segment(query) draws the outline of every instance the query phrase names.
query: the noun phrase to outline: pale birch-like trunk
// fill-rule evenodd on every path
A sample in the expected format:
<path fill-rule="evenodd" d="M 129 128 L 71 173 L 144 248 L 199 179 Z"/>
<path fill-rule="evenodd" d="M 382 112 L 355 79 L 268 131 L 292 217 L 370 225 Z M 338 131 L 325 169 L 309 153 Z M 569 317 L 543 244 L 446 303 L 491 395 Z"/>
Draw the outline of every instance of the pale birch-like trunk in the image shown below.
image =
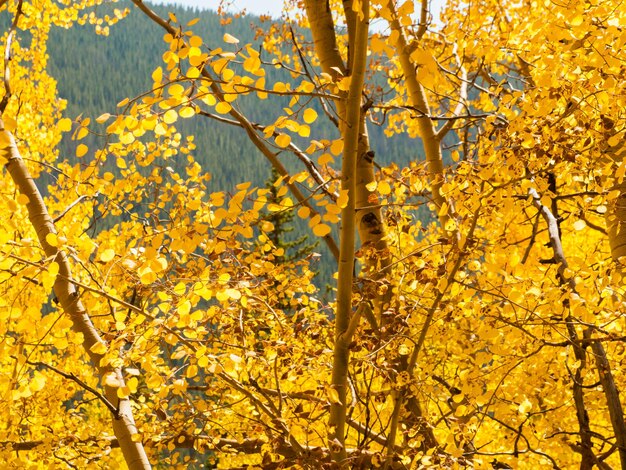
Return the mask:
<path fill-rule="evenodd" d="M 593 342 L 592 348 L 596 361 L 598 372 L 607 401 L 611 421 L 620 455 L 621 468 L 626 470 L 626 425 L 619 392 L 615 384 L 614 378 L 602 342 Z M 626 229 L 626 181 L 616 181 L 613 189 L 620 192 L 618 198 L 610 203 L 606 218 L 611 255 L 617 270 L 621 276 L 620 284 L 624 285 L 626 278 Z M 617 145 L 606 150 L 612 159 L 620 163 L 626 154 L 626 146 L 623 140 Z"/>
<path fill-rule="evenodd" d="M 355 254 L 355 239 L 357 200 L 356 194 L 358 182 L 357 169 L 362 131 L 361 100 L 366 70 L 369 14 L 369 2 L 365 0 L 361 4 L 363 11 L 363 17 L 356 20 L 356 33 L 351 46 L 353 51 L 352 70 L 350 70 L 350 84 L 347 96 L 340 112 L 341 130 L 344 142 L 344 151 L 342 164 L 341 189 L 348 192 L 348 201 L 341 214 L 339 269 L 337 287 L 337 303 L 335 317 L 335 342 L 331 385 L 337 393 L 337 399 L 331 404 L 329 424 L 329 439 L 333 460 L 340 465 L 346 464 L 345 432 L 347 412 L 347 382 L 349 367 L 349 346 L 355 327 L 350 328 L 350 324 L 358 323 L 360 314 L 352 314 L 352 290 Z M 311 2 L 307 2 L 307 11 L 320 30 L 326 28 L 326 34 L 317 37 L 325 43 L 319 50 L 328 51 L 329 46 L 334 54 L 324 54 L 323 60 L 326 64 L 333 63 L 342 68 L 343 61 L 339 60 L 331 18 L 325 14 L 316 18 Z"/>
<path fill-rule="evenodd" d="M 362 246 L 375 248 L 380 255 L 369 261 L 374 280 L 381 280 L 388 274 L 390 263 L 387 244 L 385 240 L 385 229 L 375 193 L 367 189 L 367 185 L 375 180 L 374 163 L 374 152 L 371 150 L 365 120 L 365 113 L 361 113 L 359 120 L 359 135 L 355 174 L 355 194 L 356 228 Z M 323 71 L 336 79 L 351 73 L 338 49 L 334 23 L 329 5 L 326 0 L 305 0 L 305 7 L 314 43 L 315 51 Z M 348 25 L 350 57 L 346 61 L 351 68 L 356 48 L 356 14 L 352 10 L 352 1 L 346 0 L 343 4 Z M 337 103 L 337 109 L 342 137 L 345 133 L 346 119 L 346 102 L 340 99 Z"/>
<path fill-rule="evenodd" d="M 70 265 L 64 251 L 49 244 L 46 238 L 49 234 L 56 234 L 56 229 L 43 200 L 42 196 L 21 156 L 14 138 L 5 128 L 0 120 L 0 132 L 4 134 L 2 152 L 7 160 L 5 166 L 20 193 L 28 197 L 27 209 L 29 218 L 47 258 L 59 264 L 59 270 L 53 288 L 55 295 L 64 311 L 71 317 L 74 331 L 82 334 L 84 348 L 95 367 L 100 378 L 113 372 L 119 384 L 124 385 L 121 370 L 108 367 L 100 367 L 101 355 L 93 352 L 92 347 L 98 343 L 105 344 L 100 336 L 80 299 L 75 286 L 71 281 L 72 277 Z M 151 467 L 142 443 L 132 440 L 138 435 L 129 399 L 118 399 L 116 388 L 105 385 L 104 397 L 116 408 L 117 412 L 113 417 L 113 429 L 129 469 L 133 470 L 150 469 Z"/>
<path fill-rule="evenodd" d="M 431 112 L 425 90 L 417 77 L 417 69 L 410 56 L 411 51 L 408 45 L 404 31 L 397 18 L 393 2 L 388 3 L 392 9 L 393 19 L 390 23 L 390 28 L 398 34 L 397 47 L 400 63 L 408 93 L 410 104 L 418 113 L 416 117 L 420 135 L 423 145 L 432 194 L 432 201 L 436 208 L 442 229 L 447 230 L 447 223 L 450 219 L 450 206 L 442 192 L 442 187 L 444 180 L 444 171 L 443 156 L 441 144 L 441 137 L 437 132 L 434 124 L 430 117 Z M 420 30 L 423 34 L 425 28 Z"/>

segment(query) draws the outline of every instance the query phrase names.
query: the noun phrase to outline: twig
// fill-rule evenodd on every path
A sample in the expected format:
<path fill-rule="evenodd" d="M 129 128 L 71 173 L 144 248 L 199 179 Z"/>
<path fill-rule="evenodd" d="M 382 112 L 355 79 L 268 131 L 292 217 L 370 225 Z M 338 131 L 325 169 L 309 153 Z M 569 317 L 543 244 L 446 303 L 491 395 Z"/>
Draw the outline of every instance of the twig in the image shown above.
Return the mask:
<path fill-rule="evenodd" d="M 88 195 L 83 195 L 78 198 L 74 201 L 61 212 L 61 213 L 52 219 L 55 224 L 60 220 L 73 208 L 81 202 L 86 199 L 98 198 L 99 193 L 96 193 L 96 194 L 92 196 Z"/>
<path fill-rule="evenodd" d="M 35 361 L 27 361 L 25 362 L 30 365 L 42 367 L 49 369 L 65 378 L 73 381 L 97 397 L 106 406 L 116 419 L 119 419 L 119 410 L 103 395 L 98 391 L 90 386 L 73 374 L 64 372 L 53 366 L 43 362 Z"/>

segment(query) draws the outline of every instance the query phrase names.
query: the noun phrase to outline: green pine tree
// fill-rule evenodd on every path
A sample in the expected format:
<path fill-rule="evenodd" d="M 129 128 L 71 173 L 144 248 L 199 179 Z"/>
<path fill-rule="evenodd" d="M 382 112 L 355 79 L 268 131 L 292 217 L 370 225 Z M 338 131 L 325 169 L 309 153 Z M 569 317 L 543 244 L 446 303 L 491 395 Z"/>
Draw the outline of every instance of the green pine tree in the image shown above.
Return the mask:
<path fill-rule="evenodd" d="M 276 259 L 278 263 L 286 263 L 303 259 L 312 254 L 314 249 L 319 245 L 319 240 L 309 244 L 309 238 L 307 234 L 294 238 L 289 236 L 294 230 L 293 217 L 294 219 L 294 209 L 274 212 L 263 212 L 263 219 L 272 223 L 275 229 L 267 234 L 267 236 L 277 248 L 283 248 L 284 254 Z M 266 182 L 265 187 L 270 191 L 267 195 L 268 199 L 268 205 L 274 203 L 279 204 L 278 187 L 274 184 L 280 176 L 274 167 L 272 169 L 271 174 Z"/>

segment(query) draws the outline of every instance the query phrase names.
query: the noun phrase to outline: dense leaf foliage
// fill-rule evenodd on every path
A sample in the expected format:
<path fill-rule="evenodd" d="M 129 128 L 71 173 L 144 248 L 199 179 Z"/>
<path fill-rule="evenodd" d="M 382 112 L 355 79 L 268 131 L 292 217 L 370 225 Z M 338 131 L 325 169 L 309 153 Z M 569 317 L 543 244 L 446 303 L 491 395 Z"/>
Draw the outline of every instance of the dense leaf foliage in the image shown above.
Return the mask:
<path fill-rule="evenodd" d="M 624 141 L 626 12 L 619 2 L 449 1 L 439 23 L 433 23 L 427 4 L 411 0 L 287 1 L 282 21 L 256 20 L 253 38 L 232 27 L 237 18 L 218 12 L 220 38 L 209 35 L 202 22 L 133 0 L 133 6 L 92 0 L 74 3 L 42 0 L 1 3 L 12 21 L 5 34 L 4 87 L 0 192 L 0 390 L 5 400 L 0 423 L 0 460 L 3 466 L 79 466 L 147 468 L 144 451 L 152 464 L 170 467 L 265 468 L 626 468 L 626 432 L 622 407 L 624 343 Z M 143 88 L 101 111 L 86 105 L 84 115 L 66 114 L 50 69 L 69 80 L 76 71 L 60 62 L 48 67 L 48 39 L 85 23 L 106 42 L 131 9 L 154 25 L 144 31 L 162 41 L 147 74 L 132 77 Z M 294 214 L 327 249 L 322 256 L 287 256 L 277 226 Z M 219 139 L 223 126 L 231 127 L 264 172 L 245 178 L 239 145 Z M 312 280 L 320 264 L 336 273 L 336 297 L 328 302 Z M 43 171 L 55 175 L 42 205 L 32 183 Z M 211 181 L 211 172 L 224 161 L 234 166 L 227 180 Z M 211 133 L 196 139 L 185 125 L 200 121 Z M 392 147 L 378 141 L 399 135 L 411 146 Z M 58 155 L 62 135 L 75 155 Z M 134 49 L 123 43 L 114 50 L 132 56 Z M 393 148 L 414 154 L 380 156 Z M 275 172 L 271 185 L 262 187 L 271 167 Z M 205 158 L 219 148 L 219 158 Z"/>

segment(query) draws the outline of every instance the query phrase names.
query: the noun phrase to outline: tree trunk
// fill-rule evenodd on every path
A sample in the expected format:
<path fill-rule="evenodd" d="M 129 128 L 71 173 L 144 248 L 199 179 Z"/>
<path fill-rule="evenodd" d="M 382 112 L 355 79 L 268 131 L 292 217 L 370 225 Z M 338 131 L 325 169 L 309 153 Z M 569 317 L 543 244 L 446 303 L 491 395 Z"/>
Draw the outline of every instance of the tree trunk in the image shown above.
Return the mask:
<path fill-rule="evenodd" d="M 20 154 L 14 137 L 4 129 L 4 125 L 0 120 L 0 130 L 4 135 L 4 146 L 1 150 L 7 160 L 6 167 L 20 193 L 28 197 L 27 209 L 29 218 L 47 258 L 59 264 L 59 270 L 53 288 L 55 295 L 63 309 L 71 318 L 74 331 L 81 333 L 83 337 L 83 346 L 98 371 L 100 378 L 112 373 L 116 376 L 117 381 L 123 386 L 123 377 L 120 369 L 99 366 L 102 355 L 93 352 L 92 347 L 97 344 L 105 344 L 93 324 L 79 297 L 77 290 L 71 281 L 72 277 L 71 269 L 65 252 L 49 244 L 46 236 L 57 233 L 54 223 L 48 212 L 42 197 Z M 141 442 L 134 442 L 132 438 L 138 435 L 133 416 L 130 400 L 117 398 L 117 388 L 105 386 L 105 397 L 118 411 L 113 417 L 113 429 L 129 469 L 150 469 L 151 466 Z"/>

